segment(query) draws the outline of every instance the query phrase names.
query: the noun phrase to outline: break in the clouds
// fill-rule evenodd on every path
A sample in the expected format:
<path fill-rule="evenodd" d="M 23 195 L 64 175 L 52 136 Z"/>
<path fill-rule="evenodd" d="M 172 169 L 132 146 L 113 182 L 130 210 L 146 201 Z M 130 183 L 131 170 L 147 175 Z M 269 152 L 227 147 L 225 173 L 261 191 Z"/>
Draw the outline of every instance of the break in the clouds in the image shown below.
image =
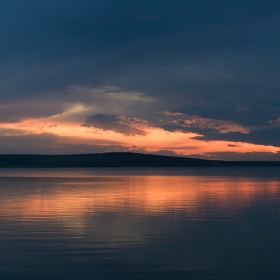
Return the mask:
<path fill-rule="evenodd" d="M 280 112 L 280 4 L 278 0 L 200 0 L 175 0 L 171 1 L 153 0 L 134 1 L 126 0 L 113 1 L 95 0 L 50 0 L 46 1 L 28 0 L 2 0 L 0 4 L 0 132 L 5 138 L 5 128 L 14 131 L 14 138 L 20 131 L 38 138 L 41 133 L 48 133 L 65 141 L 64 145 L 82 144 L 94 145 L 91 138 L 87 140 L 86 133 L 96 130 L 103 132 L 103 144 L 118 147 L 132 147 L 137 136 L 141 137 L 142 149 L 148 148 L 145 143 L 149 143 L 149 149 L 181 154 L 181 144 L 177 141 L 179 133 L 187 135 L 185 146 L 205 146 L 182 154 L 191 154 L 220 153 L 243 151 L 242 144 L 262 145 L 266 154 L 268 146 L 279 148 Z M 207 150 L 210 144 L 222 142 L 225 150 Z M 172 137 L 172 145 L 159 146 L 159 139 L 166 139 Z M 58 125 L 54 127 L 43 126 L 43 130 L 37 129 L 47 123 Z M 14 151 L 21 151 L 15 140 Z M 36 144 L 30 144 L 30 153 L 35 148 Z M 256 148 L 261 159 L 264 155 Z M 71 148 L 62 151 L 71 153 Z M 47 150 L 51 154 L 51 144 Z M 170 112 L 169 116 L 161 112 Z"/>

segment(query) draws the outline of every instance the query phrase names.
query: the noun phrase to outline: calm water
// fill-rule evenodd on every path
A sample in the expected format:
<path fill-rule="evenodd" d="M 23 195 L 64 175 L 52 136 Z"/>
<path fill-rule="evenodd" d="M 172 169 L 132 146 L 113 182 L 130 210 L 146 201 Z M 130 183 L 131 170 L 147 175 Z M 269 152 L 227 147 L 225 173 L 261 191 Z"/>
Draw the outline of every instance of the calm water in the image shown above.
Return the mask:
<path fill-rule="evenodd" d="M 53 169 L 0 169 L 0 279 L 62 279 L 209 279 L 280 279 L 280 168 L 222 168 L 197 168 L 193 169 Z"/>

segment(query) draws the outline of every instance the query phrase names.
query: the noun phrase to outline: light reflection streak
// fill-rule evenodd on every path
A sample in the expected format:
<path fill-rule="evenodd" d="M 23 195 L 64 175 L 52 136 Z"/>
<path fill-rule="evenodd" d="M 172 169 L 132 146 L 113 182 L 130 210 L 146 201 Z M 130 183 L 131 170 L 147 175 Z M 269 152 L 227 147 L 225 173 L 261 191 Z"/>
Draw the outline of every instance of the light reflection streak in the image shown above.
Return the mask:
<path fill-rule="evenodd" d="M 12 184 L 9 188 L 0 188 L 0 218 L 11 220 L 21 219 L 26 221 L 36 219 L 60 220 L 64 221 L 87 215 L 99 215 L 105 213 L 116 213 L 120 215 L 126 213 L 143 216 L 154 215 L 161 215 L 167 212 L 182 213 L 188 217 L 193 217 L 209 216 L 209 211 L 218 211 L 220 215 L 230 215 L 239 213 L 254 203 L 264 200 L 272 200 L 280 197 L 280 181 L 254 181 L 244 178 L 236 180 L 229 180 L 229 178 L 216 177 L 182 176 L 119 176 L 109 180 L 105 177 L 99 177 L 95 180 L 83 180 L 60 182 L 54 181 L 41 187 L 34 186 L 26 192 L 27 186 L 23 186 L 15 192 L 11 191 L 13 188 Z"/>

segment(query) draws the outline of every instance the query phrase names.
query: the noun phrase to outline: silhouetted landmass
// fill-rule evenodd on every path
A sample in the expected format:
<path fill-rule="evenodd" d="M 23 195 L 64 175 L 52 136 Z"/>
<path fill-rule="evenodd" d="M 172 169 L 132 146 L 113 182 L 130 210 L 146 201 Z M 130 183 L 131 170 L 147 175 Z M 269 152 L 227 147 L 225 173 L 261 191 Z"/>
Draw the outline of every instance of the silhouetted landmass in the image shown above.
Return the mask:
<path fill-rule="evenodd" d="M 4 155 L 0 155 L 0 168 L 45 168 L 68 167 L 219 167 L 266 166 L 280 166 L 280 161 L 231 161 L 207 160 L 183 157 L 166 156 L 147 154 L 124 152 L 114 152 L 110 153 L 90 154 L 57 155 L 14 155 L 8 154 Z"/>

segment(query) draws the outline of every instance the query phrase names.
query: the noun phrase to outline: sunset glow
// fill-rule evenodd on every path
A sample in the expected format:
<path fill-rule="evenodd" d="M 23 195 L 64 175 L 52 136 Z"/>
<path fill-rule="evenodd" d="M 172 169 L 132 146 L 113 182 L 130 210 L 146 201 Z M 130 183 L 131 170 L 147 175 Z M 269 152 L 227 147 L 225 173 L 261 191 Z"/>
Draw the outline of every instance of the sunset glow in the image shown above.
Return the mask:
<path fill-rule="evenodd" d="M 275 154 L 279 151 L 279 147 L 268 145 L 258 145 L 250 143 L 225 141 L 203 141 L 195 139 L 200 134 L 181 132 L 180 131 L 168 132 L 161 128 L 152 126 L 147 123 L 145 125 L 141 124 L 141 129 L 146 132 L 141 135 L 128 135 L 111 130 L 103 130 L 99 128 L 81 126 L 79 122 L 70 117 L 70 120 L 65 119 L 69 112 L 63 114 L 43 119 L 27 119 L 17 123 L 8 123 L 2 124 L 2 130 L 7 131 L 2 134 L 8 137 L 15 138 L 18 136 L 24 137 L 33 136 L 38 137 L 55 136 L 54 142 L 49 144 L 56 148 L 45 151 L 49 153 L 59 153 L 61 145 L 72 145 L 76 146 L 85 144 L 93 149 L 95 145 L 103 147 L 103 151 L 118 151 L 121 146 L 123 151 L 130 151 L 150 153 L 155 153 L 160 151 L 164 154 L 187 156 L 194 154 L 203 157 L 204 154 L 228 151 L 236 153 L 254 153 L 258 152 Z M 81 113 L 83 108 L 77 106 L 71 113 Z M 74 149 L 73 153 L 79 152 L 79 150 Z M 87 153 L 86 149 L 80 152 Z"/>

